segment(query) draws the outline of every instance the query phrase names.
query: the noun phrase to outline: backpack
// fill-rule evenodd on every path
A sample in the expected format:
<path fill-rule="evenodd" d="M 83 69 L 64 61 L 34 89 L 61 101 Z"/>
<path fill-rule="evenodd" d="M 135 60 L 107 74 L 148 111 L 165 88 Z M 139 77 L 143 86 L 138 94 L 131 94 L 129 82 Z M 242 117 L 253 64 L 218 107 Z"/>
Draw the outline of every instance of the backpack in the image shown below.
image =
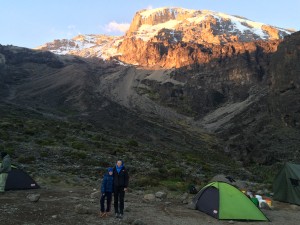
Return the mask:
<path fill-rule="evenodd" d="M 197 194 L 198 192 L 195 186 L 193 185 L 191 185 L 189 189 L 189 193 L 192 194 Z"/>

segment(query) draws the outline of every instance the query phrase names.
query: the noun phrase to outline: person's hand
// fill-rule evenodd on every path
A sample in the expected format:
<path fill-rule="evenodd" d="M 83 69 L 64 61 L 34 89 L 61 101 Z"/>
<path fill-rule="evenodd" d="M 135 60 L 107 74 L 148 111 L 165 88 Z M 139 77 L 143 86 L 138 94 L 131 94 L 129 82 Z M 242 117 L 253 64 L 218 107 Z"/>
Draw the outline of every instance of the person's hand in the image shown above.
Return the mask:
<path fill-rule="evenodd" d="M 124 188 L 125 193 L 128 189 L 126 188 Z"/>
<path fill-rule="evenodd" d="M 105 193 L 102 193 L 102 196 L 105 196 Z"/>

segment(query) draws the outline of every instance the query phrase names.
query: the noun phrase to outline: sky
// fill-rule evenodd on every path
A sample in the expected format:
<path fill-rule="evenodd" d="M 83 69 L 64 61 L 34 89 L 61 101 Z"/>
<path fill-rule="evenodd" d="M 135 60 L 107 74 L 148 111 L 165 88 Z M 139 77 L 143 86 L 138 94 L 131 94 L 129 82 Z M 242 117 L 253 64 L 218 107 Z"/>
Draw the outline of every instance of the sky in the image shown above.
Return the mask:
<path fill-rule="evenodd" d="M 151 9 L 163 7 L 180 7 L 188 9 L 202 10 L 205 9 L 224 13 L 232 15 L 237 15 L 245 17 L 251 20 L 283 28 L 292 28 L 296 30 L 300 30 L 300 0 L 286 0 L 282 1 L 266 0 L 0 0 L 0 44 L 5 45 L 11 44 L 17 46 L 33 48 L 51 41 L 64 38 L 69 39 L 80 34 L 94 34 L 123 35 L 128 28 L 136 12 L 142 9 Z"/>

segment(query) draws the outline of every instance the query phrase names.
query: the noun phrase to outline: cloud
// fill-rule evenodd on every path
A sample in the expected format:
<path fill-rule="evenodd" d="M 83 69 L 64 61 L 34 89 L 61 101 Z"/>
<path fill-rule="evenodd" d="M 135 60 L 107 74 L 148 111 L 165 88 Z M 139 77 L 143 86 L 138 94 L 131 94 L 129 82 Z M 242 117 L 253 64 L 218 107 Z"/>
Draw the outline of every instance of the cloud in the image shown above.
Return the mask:
<path fill-rule="evenodd" d="M 105 31 L 108 32 L 125 32 L 129 29 L 130 25 L 131 24 L 125 23 L 118 23 L 114 21 L 110 22 L 109 24 L 105 25 Z"/>
<path fill-rule="evenodd" d="M 153 9 L 153 6 L 152 5 L 148 5 L 147 8 L 149 10 Z"/>

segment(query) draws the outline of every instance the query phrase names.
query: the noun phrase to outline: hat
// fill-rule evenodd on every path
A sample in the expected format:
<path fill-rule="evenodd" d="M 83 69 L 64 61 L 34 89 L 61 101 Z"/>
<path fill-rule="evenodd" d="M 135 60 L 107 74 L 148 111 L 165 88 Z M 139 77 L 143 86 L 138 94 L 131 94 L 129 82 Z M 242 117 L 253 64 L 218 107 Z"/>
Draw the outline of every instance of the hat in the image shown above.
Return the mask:
<path fill-rule="evenodd" d="M 111 167 L 110 166 L 107 170 L 109 171 L 107 172 L 113 172 L 113 168 Z"/>

